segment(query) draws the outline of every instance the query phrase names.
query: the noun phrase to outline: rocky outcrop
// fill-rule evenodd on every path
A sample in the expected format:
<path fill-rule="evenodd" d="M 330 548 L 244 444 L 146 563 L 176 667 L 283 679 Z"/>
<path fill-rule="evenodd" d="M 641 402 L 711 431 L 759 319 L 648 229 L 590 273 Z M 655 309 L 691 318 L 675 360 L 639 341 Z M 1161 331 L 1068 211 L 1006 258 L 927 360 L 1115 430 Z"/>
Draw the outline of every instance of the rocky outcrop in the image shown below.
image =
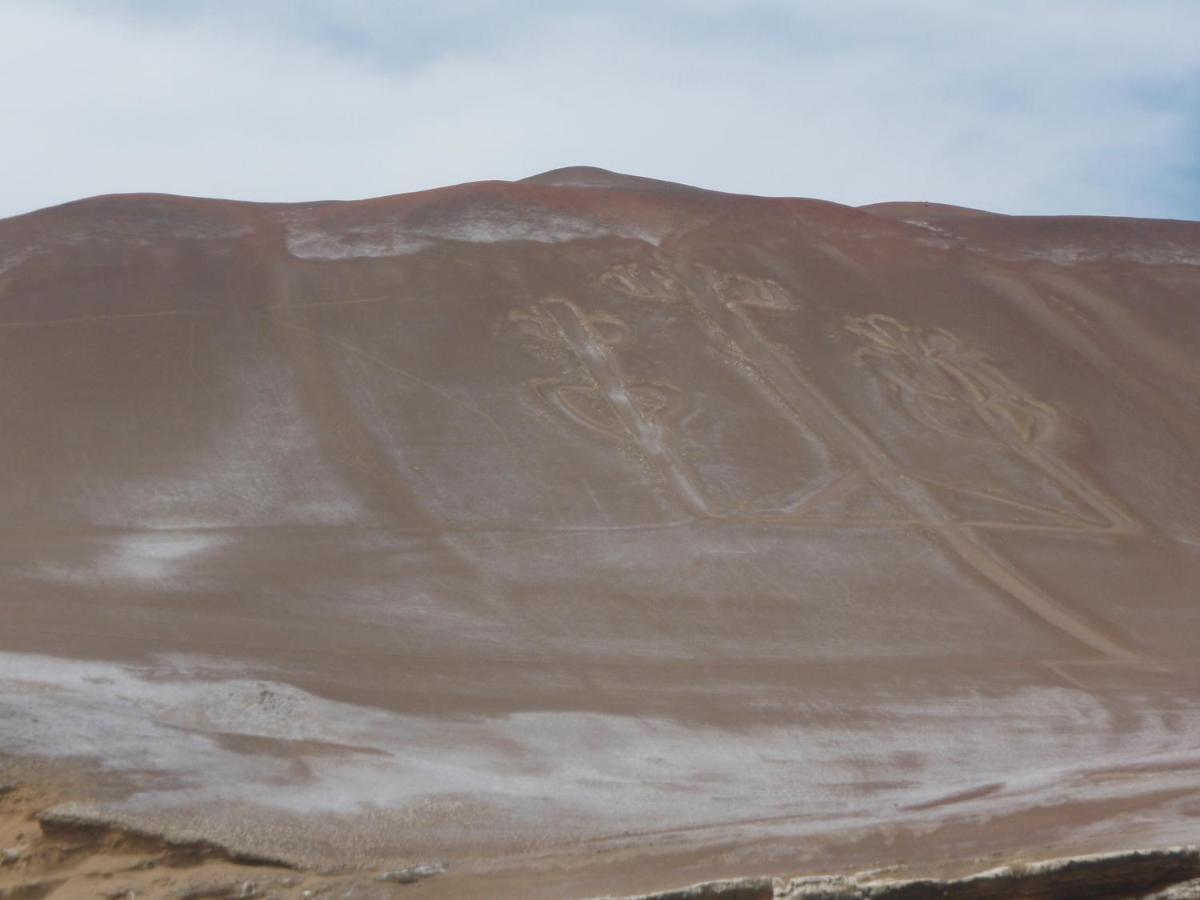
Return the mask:
<path fill-rule="evenodd" d="M 169 854 L 205 859 L 219 859 L 246 865 L 291 868 L 302 867 L 297 860 L 266 854 L 205 836 L 153 830 L 141 827 L 114 814 L 107 814 L 83 804 L 69 803 L 40 812 L 36 817 L 44 834 L 50 837 L 74 837 L 87 839 L 96 844 L 113 840 L 141 843 L 160 847 Z"/>
<path fill-rule="evenodd" d="M 624 900 L 773 900 L 776 896 L 776 881 L 768 877 L 750 877 L 701 883 L 688 887 L 629 898 Z"/>
<path fill-rule="evenodd" d="M 814 876 L 772 879 L 757 877 L 710 882 L 676 890 L 638 896 L 627 900 L 690 900 L 708 897 L 721 900 L 951 900 L 1098 900 L 1102 898 L 1142 898 L 1158 900 L 1187 900 L 1200 897 L 1200 848 L 1178 847 L 1165 849 L 1125 851 L 998 867 L 958 879 L 923 879 L 883 880 L 870 875 L 846 876 Z"/>

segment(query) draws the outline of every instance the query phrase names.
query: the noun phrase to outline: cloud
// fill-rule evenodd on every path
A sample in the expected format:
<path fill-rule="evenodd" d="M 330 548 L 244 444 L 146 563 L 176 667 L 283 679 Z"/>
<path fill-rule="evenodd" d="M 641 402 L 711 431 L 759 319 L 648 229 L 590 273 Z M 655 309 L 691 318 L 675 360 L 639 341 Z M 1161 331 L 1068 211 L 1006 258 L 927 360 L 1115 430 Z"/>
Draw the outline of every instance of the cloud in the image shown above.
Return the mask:
<path fill-rule="evenodd" d="M 1185 0 L 973 3 L 945 0 L 738 3 L 709 0 L 551 4 L 481 0 L 422 5 L 346 0 L 267 0 L 249 5 L 197 0 L 11 0 L 0 7 L 0 114 L 5 125 L 0 157 L 6 176 L 0 216 L 107 191 L 157 191 L 266 200 L 349 199 L 487 178 L 516 178 L 561 165 L 588 164 L 733 191 L 820 197 L 855 204 L 891 199 L 925 199 L 1024 213 L 1093 213 L 1200 218 L 1200 54 L 1194 53 L 1200 7 Z"/>

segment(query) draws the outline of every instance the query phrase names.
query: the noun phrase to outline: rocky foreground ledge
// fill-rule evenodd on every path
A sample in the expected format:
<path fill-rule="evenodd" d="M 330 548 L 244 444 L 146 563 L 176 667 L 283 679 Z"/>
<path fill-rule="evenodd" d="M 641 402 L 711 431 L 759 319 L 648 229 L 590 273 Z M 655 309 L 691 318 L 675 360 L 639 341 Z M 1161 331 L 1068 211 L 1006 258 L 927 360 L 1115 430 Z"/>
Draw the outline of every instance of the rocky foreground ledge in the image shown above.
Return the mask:
<path fill-rule="evenodd" d="M 7 814 L 0 836 L 14 845 L 0 847 L 0 900 L 32 900 L 102 896 L 114 900 L 159 897 L 199 900 L 340 897 L 385 900 L 411 893 L 418 882 L 427 889 L 448 873 L 444 863 L 430 863 L 380 872 L 357 869 L 313 871 L 296 860 L 265 857 L 193 835 L 168 836 L 125 826 L 73 804 L 36 811 L 39 796 L 15 785 L 0 785 L 0 811 Z M 1200 846 L 1182 846 L 1162 849 L 1133 850 L 1008 865 L 953 879 L 888 879 L 871 872 L 849 875 L 788 877 L 750 877 L 710 882 L 621 900 L 930 900 L 947 897 L 956 900 L 1115 900 L 1122 897 L 1149 900 L 1200 900 Z M 420 890 L 421 897 L 444 896 Z M 10 825 L 23 829 L 9 835 Z"/>
<path fill-rule="evenodd" d="M 1098 900 L 1102 898 L 1139 898 L 1143 900 L 1200 900 L 1200 848 L 1190 846 L 1151 850 L 1133 850 L 998 867 L 957 879 L 923 879 L 885 880 L 866 874 L 862 875 L 785 878 L 752 877 L 699 884 L 686 888 L 625 898 L 621 900 L 834 900 L 933 900 L 940 897 L 956 900 Z"/>

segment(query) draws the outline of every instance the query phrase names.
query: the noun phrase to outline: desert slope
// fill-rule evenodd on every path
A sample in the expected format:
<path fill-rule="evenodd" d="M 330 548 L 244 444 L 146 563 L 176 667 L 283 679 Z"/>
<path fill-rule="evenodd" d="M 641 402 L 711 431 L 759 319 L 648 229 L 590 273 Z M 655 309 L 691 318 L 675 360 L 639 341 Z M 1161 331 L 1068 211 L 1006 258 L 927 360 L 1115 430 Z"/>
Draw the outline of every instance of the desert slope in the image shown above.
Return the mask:
<path fill-rule="evenodd" d="M 1200 626 L 1200 222 L 1002 216 L 934 204 L 892 203 L 857 209 L 814 200 L 736 196 L 577 166 L 516 182 L 484 182 L 366 201 L 270 205 L 153 195 L 100 196 L 0 222 L 0 754 L 89 774 L 73 794 L 102 818 L 222 841 L 305 866 L 449 863 L 447 874 L 411 887 L 412 896 L 581 896 L 642 891 L 726 876 L 894 866 L 961 873 L 984 861 L 1195 842 L 1200 831 L 1200 726 L 1196 650 Z"/>

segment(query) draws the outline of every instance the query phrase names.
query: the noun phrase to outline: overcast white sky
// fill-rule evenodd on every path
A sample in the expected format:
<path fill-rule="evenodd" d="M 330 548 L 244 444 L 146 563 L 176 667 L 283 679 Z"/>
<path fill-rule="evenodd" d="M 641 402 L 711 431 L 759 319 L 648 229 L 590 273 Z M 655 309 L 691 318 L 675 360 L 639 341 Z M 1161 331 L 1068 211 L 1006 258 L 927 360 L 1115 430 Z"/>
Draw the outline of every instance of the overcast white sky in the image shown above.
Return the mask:
<path fill-rule="evenodd" d="M 1085 213 L 1200 218 L 1200 3 L 1195 0 L 760 0 L 635 0 L 611 2 L 532 0 L 0 0 L 0 217 L 102 192 L 155 191 L 261 200 L 350 199 L 491 178 L 514 179 L 564 165 L 587 164 L 730 191 L 818 197 L 854 204 L 893 199 L 926 199 L 1018 213 Z"/>

